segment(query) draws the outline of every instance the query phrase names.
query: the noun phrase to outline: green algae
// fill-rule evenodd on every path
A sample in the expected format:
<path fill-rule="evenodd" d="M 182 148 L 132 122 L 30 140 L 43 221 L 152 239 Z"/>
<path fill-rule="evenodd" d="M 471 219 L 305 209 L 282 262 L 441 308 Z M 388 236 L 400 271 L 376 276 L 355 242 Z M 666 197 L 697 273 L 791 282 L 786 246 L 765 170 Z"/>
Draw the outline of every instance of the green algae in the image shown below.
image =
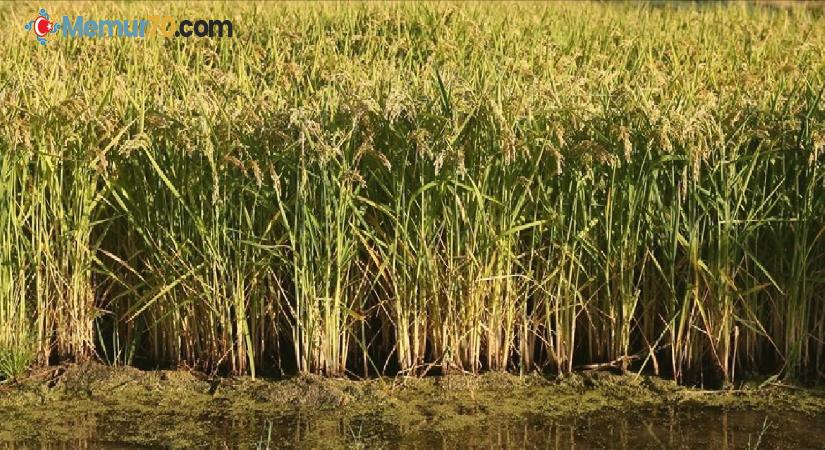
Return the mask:
<path fill-rule="evenodd" d="M 213 378 L 185 371 L 142 371 L 132 368 L 114 368 L 98 365 L 60 367 L 39 372 L 15 384 L 0 386 L 0 442 L 66 442 L 86 440 L 179 448 L 215 446 L 218 441 L 252 444 L 261 440 L 273 423 L 290 436 L 274 447 L 292 447 L 298 442 L 310 442 L 316 447 L 369 446 L 370 438 L 384 442 L 430 435 L 459 435 L 465 430 L 477 430 L 494 424 L 568 422 L 613 414 L 624 415 L 678 408 L 785 412 L 816 417 L 825 416 L 825 394 L 821 390 L 754 384 L 727 391 L 713 391 L 682 387 L 660 378 L 615 375 L 601 372 L 576 374 L 563 378 L 548 378 L 538 375 L 517 376 L 499 373 L 418 378 L 384 378 L 359 381 L 302 376 L 281 380 L 241 378 Z"/>

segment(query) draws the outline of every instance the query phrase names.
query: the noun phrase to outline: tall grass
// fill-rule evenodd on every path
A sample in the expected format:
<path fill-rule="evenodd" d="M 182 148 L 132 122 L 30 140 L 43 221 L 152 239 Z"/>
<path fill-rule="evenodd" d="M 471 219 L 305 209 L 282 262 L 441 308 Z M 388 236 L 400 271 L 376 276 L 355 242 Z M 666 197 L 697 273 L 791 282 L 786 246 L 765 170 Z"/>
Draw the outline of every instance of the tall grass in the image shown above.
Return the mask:
<path fill-rule="evenodd" d="M 220 39 L 54 39 L 45 47 L 12 27 L 0 32 L 0 348 L 30 347 L 41 364 L 95 357 L 115 365 L 182 366 L 235 374 L 311 372 L 332 376 L 494 370 L 567 372 L 593 364 L 656 372 L 685 381 L 701 376 L 729 380 L 751 372 L 780 373 L 787 378 L 820 378 L 825 368 L 825 179 L 823 174 L 825 58 L 825 24 L 818 9 L 743 5 L 695 7 L 582 4 L 275 5 L 171 4 L 167 13 L 231 18 L 238 36 Z M 155 15 L 158 4 L 56 5 L 53 14 L 111 17 Z M 31 9 L 19 4 L 0 7 L 3 21 L 23 24 Z"/>

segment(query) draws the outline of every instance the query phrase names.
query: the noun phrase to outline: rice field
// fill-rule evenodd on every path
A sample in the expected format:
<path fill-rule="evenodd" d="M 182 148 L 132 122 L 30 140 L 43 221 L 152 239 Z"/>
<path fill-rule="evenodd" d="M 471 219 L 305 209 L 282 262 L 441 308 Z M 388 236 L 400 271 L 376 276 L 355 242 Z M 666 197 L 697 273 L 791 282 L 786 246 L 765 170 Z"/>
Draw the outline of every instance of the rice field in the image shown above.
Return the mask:
<path fill-rule="evenodd" d="M 129 18 L 162 13 L 232 19 L 233 38 L 73 39 L 58 37 L 41 46 L 22 28 L 41 4 L 0 4 L 0 30 L 0 378 L 13 377 L 29 367 L 88 360 L 142 367 L 185 367 L 223 374 L 270 375 L 311 372 L 332 377 L 496 371 L 565 373 L 594 366 L 648 372 L 686 382 L 699 379 L 731 381 L 756 373 L 796 380 L 821 380 L 825 374 L 825 24 L 821 9 L 750 4 L 501 4 L 399 3 L 258 4 L 168 3 L 58 3 L 47 7 L 53 14 Z"/>

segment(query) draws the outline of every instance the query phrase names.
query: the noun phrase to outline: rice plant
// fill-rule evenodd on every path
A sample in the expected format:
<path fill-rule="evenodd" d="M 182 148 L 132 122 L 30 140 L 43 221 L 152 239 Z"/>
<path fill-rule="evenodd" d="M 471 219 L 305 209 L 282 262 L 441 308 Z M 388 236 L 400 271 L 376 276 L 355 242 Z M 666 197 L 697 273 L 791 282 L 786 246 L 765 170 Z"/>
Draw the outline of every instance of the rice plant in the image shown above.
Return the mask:
<path fill-rule="evenodd" d="M 163 6 L 183 18 L 190 11 L 234 20 L 233 38 L 55 39 L 40 47 L 19 29 L 0 30 L 0 348 L 32 348 L 39 364 L 88 359 L 147 367 L 187 366 L 220 373 L 246 374 L 307 372 L 343 376 L 497 370 L 566 372 L 594 366 L 659 373 L 683 381 L 711 378 L 727 381 L 755 371 L 799 379 L 819 379 L 825 371 L 825 183 L 822 154 L 825 143 L 825 29 L 819 9 L 761 5 L 581 4 L 294 4 L 173 3 Z M 109 17 L 153 16 L 159 4 L 63 4 L 57 14 Z M 26 4 L 0 6 L 0 17 L 12 24 L 31 14 Z"/>

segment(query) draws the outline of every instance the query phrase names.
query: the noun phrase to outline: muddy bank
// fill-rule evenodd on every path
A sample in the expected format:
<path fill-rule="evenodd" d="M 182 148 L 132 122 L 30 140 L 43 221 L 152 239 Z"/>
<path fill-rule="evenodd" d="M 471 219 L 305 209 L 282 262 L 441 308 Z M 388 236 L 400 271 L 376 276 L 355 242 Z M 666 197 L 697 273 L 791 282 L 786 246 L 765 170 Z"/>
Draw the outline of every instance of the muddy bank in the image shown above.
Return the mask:
<path fill-rule="evenodd" d="M 755 422 L 761 413 L 797 419 L 809 427 L 825 423 L 825 391 L 781 386 L 772 383 L 748 384 L 732 391 L 710 391 L 681 387 L 672 382 L 650 377 L 621 376 L 598 372 L 578 374 L 562 379 L 490 373 L 477 376 L 448 376 L 419 379 L 405 378 L 356 381 L 304 376 L 283 380 L 255 380 L 247 378 L 214 378 L 183 371 L 140 371 L 135 369 L 85 365 L 44 369 L 17 383 L 0 385 L 0 445 L 13 443 L 22 448 L 28 444 L 92 442 L 180 448 L 193 447 L 277 447 L 304 446 L 312 447 L 371 446 L 407 442 L 429 442 L 433 439 L 458 439 L 469 430 L 505 429 L 513 424 L 534 427 L 549 424 L 588 424 L 611 417 L 621 418 L 631 426 L 639 419 L 705 411 L 753 413 Z M 433 447 L 425 444 L 413 448 Z"/>

